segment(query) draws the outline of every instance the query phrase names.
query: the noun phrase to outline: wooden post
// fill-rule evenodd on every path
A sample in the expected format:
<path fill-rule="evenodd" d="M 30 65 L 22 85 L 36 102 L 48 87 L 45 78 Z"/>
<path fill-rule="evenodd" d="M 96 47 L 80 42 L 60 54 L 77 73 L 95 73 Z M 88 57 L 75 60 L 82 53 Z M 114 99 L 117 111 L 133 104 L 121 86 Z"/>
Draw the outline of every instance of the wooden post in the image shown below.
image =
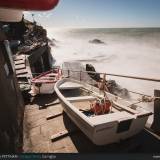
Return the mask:
<path fill-rule="evenodd" d="M 80 73 L 80 83 L 82 79 L 81 75 L 82 73 L 82 72 L 81 70 Z"/>
<path fill-rule="evenodd" d="M 68 79 L 70 76 L 70 70 L 68 70 Z"/>
<path fill-rule="evenodd" d="M 106 91 L 105 93 L 106 89 L 105 91 L 106 87 L 106 74 L 104 74 L 102 84 L 103 82 L 103 86 L 104 98 L 106 95 Z"/>
<path fill-rule="evenodd" d="M 154 103 L 154 119 L 153 123 L 151 127 L 151 130 L 152 128 L 154 132 L 158 134 L 160 134 L 160 99 L 156 99 Z M 154 93 L 155 98 L 156 97 L 160 97 L 160 90 L 155 90 Z"/>

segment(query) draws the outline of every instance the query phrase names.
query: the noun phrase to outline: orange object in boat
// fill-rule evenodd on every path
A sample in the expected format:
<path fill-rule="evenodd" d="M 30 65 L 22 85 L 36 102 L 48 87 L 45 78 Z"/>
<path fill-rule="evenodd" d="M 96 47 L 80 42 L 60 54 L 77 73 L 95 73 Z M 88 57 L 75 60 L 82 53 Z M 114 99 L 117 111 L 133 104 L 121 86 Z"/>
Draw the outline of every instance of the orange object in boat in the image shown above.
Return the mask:
<path fill-rule="evenodd" d="M 102 110 L 99 102 L 97 101 L 93 103 L 92 103 L 90 107 L 91 107 L 91 112 L 92 112 L 97 115 L 100 115 Z"/>
<path fill-rule="evenodd" d="M 23 9 L 21 10 L 49 10 L 53 8 L 58 4 L 59 0 L 0 0 L 0 7 L 3 8 L 5 7 L 6 8 Z"/>
<path fill-rule="evenodd" d="M 105 102 L 101 103 L 97 101 L 93 103 L 92 103 L 90 107 L 92 108 L 90 109 L 91 111 L 92 112 L 96 115 L 101 115 L 109 113 L 111 105 L 111 102 L 109 100 L 105 100 Z"/>
<path fill-rule="evenodd" d="M 111 102 L 109 100 L 105 100 L 104 104 L 101 104 L 103 111 L 104 114 L 109 113 L 111 105 Z"/>

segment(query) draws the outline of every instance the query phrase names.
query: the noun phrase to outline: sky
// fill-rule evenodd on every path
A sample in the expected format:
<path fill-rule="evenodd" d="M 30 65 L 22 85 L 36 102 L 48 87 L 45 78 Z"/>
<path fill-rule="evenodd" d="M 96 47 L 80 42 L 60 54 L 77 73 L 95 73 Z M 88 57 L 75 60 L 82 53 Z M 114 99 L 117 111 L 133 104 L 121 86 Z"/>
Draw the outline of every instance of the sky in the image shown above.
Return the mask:
<path fill-rule="evenodd" d="M 55 28 L 82 28 L 80 27 L 87 28 L 107 28 L 140 27 L 160 27 L 160 0 L 60 0 L 59 5 L 54 9 L 46 12 L 33 12 L 35 20 L 40 24 L 46 27 Z M 25 12 L 25 17 L 32 21 L 31 12 Z"/>

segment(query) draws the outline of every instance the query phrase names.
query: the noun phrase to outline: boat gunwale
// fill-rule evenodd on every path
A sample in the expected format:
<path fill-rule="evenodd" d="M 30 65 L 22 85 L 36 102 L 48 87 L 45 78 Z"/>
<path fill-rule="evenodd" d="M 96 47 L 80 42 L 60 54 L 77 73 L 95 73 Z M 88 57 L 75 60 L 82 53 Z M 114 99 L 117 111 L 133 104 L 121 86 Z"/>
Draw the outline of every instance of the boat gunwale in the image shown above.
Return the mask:
<path fill-rule="evenodd" d="M 69 101 L 67 99 L 60 91 L 59 86 L 68 81 L 70 81 L 78 83 L 83 85 L 87 87 L 88 90 L 88 88 L 87 86 L 95 87 L 88 84 L 87 85 L 82 83 L 83 82 L 79 82 L 79 81 L 68 78 L 64 78 L 64 79 L 59 80 L 55 85 L 54 87 L 55 91 L 62 101 L 71 108 L 72 112 L 73 110 L 75 114 L 85 120 L 89 125 L 93 127 L 99 125 L 97 124 L 93 124 L 93 123 L 90 117 L 88 117 L 81 112 Z M 151 113 L 150 112 L 145 110 L 143 111 L 141 111 L 140 114 L 132 114 L 127 112 L 130 116 L 131 117 L 136 119 L 139 116 L 147 113 Z M 100 97 L 96 92 L 92 91 L 90 92 L 94 93 L 95 96 Z M 108 95 L 117 97 L 117 96 L 114 95 L 107 92 Z M 122 98 L 118 97 L 118 98 L 118 99 L 123 100 Z M 113 121 L 116 122 L 114 121 L 119 122 L 118 119 L 116 120 Z M 129 103 L 128 101 L 124 100 L 125 102 Z M 101 118 L 101 114 L 99 117 Z M 125 109 L 124 112 L 126 112 Z M 103 117 L 105 116 L 103 115 L 102 115 Z M 145 113 L 143 112 L 145 111 Z M 107 114 L 106 116 L 108 116 Z"/>
<path fill-rule="evenodd" d="M 56 79 L 52 80 L 43 80 L 45 79 L 39 80 L 39 78 L 44 77 L 49 74 L 53 73 L 53 70 L 50 71 L 48 71 L 41 74 L 31 79 L 31 83 L 34 84 L 45 84 L 56 83 L 57 82 L 56 77 L 58 76 L 59 72 L 59 71 L 55 73 L 54 72 L 55 76 L 51 77 Z"/>

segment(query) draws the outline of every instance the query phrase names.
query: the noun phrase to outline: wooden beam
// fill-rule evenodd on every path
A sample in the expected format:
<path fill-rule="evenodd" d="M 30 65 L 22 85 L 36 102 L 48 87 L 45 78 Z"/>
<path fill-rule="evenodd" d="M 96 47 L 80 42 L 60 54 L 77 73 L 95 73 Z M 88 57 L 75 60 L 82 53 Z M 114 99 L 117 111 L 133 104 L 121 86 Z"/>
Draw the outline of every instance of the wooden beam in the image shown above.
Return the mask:
<path fill-rule="evenodd" d="M 14 65 L 18 65 L 25 64 L 25 60 L 21 60 L 13 62 L 16 64 Z"/>
<path fill-rule="evenodd" d="M 70 136 L 78 132 L 80 130 L 76 129 L 75 130 L 67 131 L 69 130 L 64 130 L 58 133 L 51 136 L 51 141 L 54 142 L 60 139 L 64 138 L 68 136 Z"/>
<path fill-rule="evenodd" d="M 48 107 L 60 104 L 61 102 L 60 101 L 56 101 L 56 102 L 50 104 L 46 104 L 45 107 Z"/>
<path fill-rule="evenodd" d="M 49 107 L 57 105 L 61 103 L 60 101 L 55 101 L 55 102 L 48 104 L 42 105 L 44 106 L 39 106 L 39 109 L 45 109 Z"/>
<path fill-rule="evenodd" d="M 113 100 L 113 104 L 129 112 L 133 114 L 138 114 L 139 112 L 133 109 L 123 105 L 121 105 L 118 103 L 114 101 Z"/>
<path fill-rule="evenodd" d="M 16 75 L 27 74 L 29 72 L 25 69 L 21 69 L 23 70 L 16 70 Z"/>
<path fill-rule="evenodd" d="M 49 114 L 46 118 L 46 120 L 50 120 L 61 116 L 63 115 L 63 112 L 59 112 L 61 113 L 50 115 Z"/>
<path fill-rule="evenodd" d="M 15 65 L 15 69 L 18 70 L 25 69 L 26 68 L 25 64 L 21 64 L 19 65 Z"/>

